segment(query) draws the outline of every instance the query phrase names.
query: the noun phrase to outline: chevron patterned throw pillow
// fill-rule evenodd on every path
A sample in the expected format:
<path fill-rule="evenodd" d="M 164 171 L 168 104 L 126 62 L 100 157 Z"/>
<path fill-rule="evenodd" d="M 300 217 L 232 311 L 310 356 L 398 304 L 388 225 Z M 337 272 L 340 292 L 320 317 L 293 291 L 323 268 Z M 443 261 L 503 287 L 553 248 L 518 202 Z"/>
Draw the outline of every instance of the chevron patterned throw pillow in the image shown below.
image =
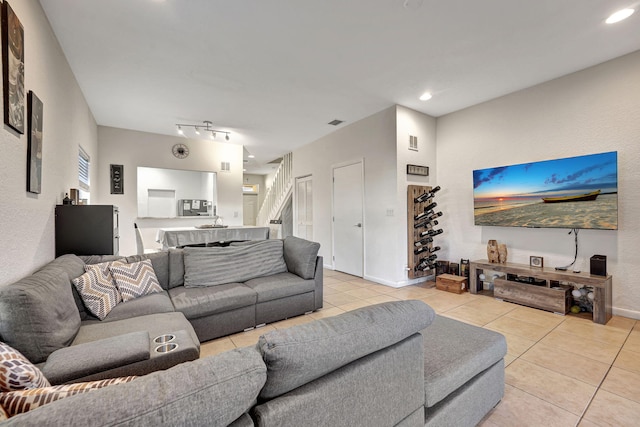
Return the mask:
<path fill-rule="evenodd" d="M 116 285 L 122 296 L 124 302 L 146 295 L 163 291 L 155 274 L 151 261 L 148 259 L 143 261 L 110 267 L 111 272 L 115 280 Z"/>
<path fill-rule="evenodd" d="M 79 293 L 87 309 L 102 321 L 116 305 L 123 300 L 118 289 L 115 284 L 109 269 L 112 265 L 123 265 L 123 263 L 117 261 L 85 266 L 86 273 L 72 281 Z"/>
<path fill-rule="evenodd" d="M 0 403 L 9 417 L 30 411 L 44 405 L 66 397 L 88 392 L 108 386 L 130 382 L 136 378 L 136 376 L 131 376 L 127 377 L 114 378 L 96 381 L 67 384 L 55 386 L 48 386 L 40 388 L 27 390 L 14 391 L 0 394 Z"/>
<path fill-rule="evenodd" d="M 0 391 L 3 392 L 51 386 L 50 384 L 39 369 L 35 366 L 25 357 L 20 352 L 3 342 L 0 342 Z"/>

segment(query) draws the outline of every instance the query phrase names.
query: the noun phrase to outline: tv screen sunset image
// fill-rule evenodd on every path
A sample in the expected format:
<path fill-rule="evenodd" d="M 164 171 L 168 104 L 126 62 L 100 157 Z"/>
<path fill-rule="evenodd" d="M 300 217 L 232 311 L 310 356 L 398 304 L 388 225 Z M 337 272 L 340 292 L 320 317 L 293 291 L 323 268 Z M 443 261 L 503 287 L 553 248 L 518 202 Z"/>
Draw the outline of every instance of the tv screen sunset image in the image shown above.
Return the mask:
<path fill-rule="evenodd" d="M 617 229 L 617 151 L 597 154 L 483 169 L 473 171 L 474 197 L 474 225 L 495 226 L 507 226 L 582 229 Z"/>

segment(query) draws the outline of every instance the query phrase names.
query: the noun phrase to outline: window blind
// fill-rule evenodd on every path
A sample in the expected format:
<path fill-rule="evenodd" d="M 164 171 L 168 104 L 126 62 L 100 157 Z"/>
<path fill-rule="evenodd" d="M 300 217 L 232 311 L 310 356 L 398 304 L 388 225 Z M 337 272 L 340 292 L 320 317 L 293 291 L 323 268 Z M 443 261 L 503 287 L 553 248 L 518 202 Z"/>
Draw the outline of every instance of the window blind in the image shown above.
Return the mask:
<path fill-rule="evenodd" d="M 79 146 L 78 164 L 79 168 L 79 187 L 83 190 L 89 192 L 90 190 L 90 158 L 88 154 Z"/>

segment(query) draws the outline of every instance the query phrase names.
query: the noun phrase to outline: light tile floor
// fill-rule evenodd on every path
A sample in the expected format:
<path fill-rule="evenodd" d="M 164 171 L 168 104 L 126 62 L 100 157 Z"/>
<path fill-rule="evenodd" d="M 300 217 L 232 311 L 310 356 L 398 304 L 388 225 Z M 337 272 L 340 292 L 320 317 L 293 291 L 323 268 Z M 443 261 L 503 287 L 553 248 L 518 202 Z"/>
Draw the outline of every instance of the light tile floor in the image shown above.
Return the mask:
<path fill-rule="evenodd" d="M 558 315 L 469 293 L 458 295 L 436 290 L 433 282 L 396 289 L 371 282 L 339 272 L 324 270 L 324 308 L 316 312 L 267 325 L 257 329 L 202 343 L 201 358 L 239 347 L 255 344 L 260 336 L 266 332 L 308 322 L 380 302 L 408 299 L 421 299 L 442 315 L 502 333 L 507 338 L 508 352 L 506 359 L 506 387 L 504 399 L 479 424 L 484 427 L 505 426 L 578 426 L 583 427 L 606 426 L 640 426 L 640 321 L 615 316 L 605 325 L 598 325 L 585 318 Z"/>

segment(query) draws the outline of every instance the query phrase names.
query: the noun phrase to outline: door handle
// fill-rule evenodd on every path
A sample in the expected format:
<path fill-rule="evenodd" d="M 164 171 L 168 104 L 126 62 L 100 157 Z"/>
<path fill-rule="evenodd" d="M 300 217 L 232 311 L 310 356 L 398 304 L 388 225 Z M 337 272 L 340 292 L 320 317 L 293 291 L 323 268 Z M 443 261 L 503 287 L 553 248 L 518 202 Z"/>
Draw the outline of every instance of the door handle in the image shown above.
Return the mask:
<path fill-rule="evenodd" d="M 361 228 L 362 226 L 362 224 L 360 223 L 358 223 L 354 226 Z"/>

